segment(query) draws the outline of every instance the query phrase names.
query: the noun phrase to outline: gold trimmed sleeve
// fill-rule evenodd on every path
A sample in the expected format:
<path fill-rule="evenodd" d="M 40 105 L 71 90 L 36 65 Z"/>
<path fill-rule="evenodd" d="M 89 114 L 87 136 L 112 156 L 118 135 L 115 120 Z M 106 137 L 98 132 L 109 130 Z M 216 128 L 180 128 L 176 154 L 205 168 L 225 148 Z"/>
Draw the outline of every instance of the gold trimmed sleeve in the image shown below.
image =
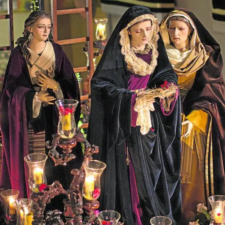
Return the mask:
<path fill-rule="evenodd" d="M 205 135 L 208 127 L 208 114 L 202 110 L 193 110 L 186 118 L 193 123 L 195 127 L 199 129 L 200 129 Z"/>

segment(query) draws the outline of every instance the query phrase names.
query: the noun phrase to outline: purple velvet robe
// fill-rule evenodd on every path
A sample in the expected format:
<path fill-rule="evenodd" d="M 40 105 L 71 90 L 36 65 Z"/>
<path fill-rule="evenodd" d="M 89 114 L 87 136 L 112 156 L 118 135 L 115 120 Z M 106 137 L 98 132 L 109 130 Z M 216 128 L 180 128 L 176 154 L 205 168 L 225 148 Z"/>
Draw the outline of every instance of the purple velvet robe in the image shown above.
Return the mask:
<path fill-rule="evenodd" d="M 47 139 L 51 138 L 52 134 L 57 132 L 57 111 L 54 106 L 42 107 L 38 118 L 34 119 L 32 117 L 32 102 L 35 91 L 30 78 L 27 65 L 19 45 L 12 52 L 7 66 L 5 78 L 1 97 L 0 108 L 0 121 L 2 132 L 3 141 L 2 158 L 2 165 L 0 186 L 4 188 L 9 188 L 16 189 L 20 191 L 19 197 L 25 197 L 29 195 L 28 178 L 28 168 L 23 158 L 28 154 L 28 123 L 31 123 L 35 132 L 45 130 Z M 65 98 L 71 98 L 80 100 L 78 83 L 74 74 L 73 69 L 68 59 L 62 49 L 60 45 L 53 43 L 56 58 L 55 67 L 55 75 L 54 79 L 59 83 L 63 92 Z M 77 122 L 79 118 L 80 107 L 78 107 L 75 117 Z"/>

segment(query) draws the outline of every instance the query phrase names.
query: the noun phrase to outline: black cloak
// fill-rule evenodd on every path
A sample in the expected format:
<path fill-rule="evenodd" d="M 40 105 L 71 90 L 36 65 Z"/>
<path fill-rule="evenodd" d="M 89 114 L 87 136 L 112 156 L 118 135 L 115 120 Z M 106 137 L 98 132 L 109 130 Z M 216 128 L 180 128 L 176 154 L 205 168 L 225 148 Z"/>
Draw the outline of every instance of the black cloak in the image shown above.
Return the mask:
<path fill-rule="evenodd" d="M 121 52 L 120 37 L 119 33 L 130 22 L 137 17 L 144 14 L 152 14 L 148 8 L 140 6 L 134 6 L 127 10 L 118 23 L 108 42 L 103 55 L 97 67 L 91 82 L 91 100 L 92 102 L 88 136 L 91 144 L 99 145 L 100 153 L 93 157 L 106 163 L 107 167 L 102 176 L 102 189 L 100 201 L 100 209 L 110 209 L 118 211 L 122 214 L 122 221 L 129 225 L 135 224 L 135 218 L 132 211 L 131 193 L 129 183 L 129 168 L 126 163 L 126 147 L 128 146 L 130 156 L 135 170 L 137 186 L 140 201 L 140 205 L 143 215 L 141 219 L 143 224 L 148 224 L 151 217 L 158 215 L 168 216 L 173 220 L 173 224 L 179 224 L 181 210 L 180 179 L 180 124 L 180 102 L 178 98 L 173 111 L 169 116 L 165 116 L 161 111 L 159 101 L 154 104 L 156 110 L 151 115 L 154 131 L 150 130 L 145 136 L 140 133 L 140 127 L 131 127 L 131 100 L 132 92 L 127 89 L 130 73 L 127 69 L 127 65 Z M 157 65 L 148 82 L 148 88 L 158 87 L 166 81 L 177 84 L 177 77 L 172 68 L 168 59 L 161 36 L 158 41 L 158 52 Z"/>

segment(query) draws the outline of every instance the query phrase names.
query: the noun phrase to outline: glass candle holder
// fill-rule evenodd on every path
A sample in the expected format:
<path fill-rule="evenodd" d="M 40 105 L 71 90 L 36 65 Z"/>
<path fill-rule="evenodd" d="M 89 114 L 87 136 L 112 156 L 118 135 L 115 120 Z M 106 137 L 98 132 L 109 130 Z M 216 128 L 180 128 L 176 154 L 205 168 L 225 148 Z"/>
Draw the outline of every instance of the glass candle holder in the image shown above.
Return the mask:
<path fill-rule="evenodd" d="M 19 191 L 14 189 L 9 189 L 4 191 L 3 192 L 2 190 L 1 195 L 4 201 L 4 209 L 6 220 L 13 221 L 17 220 L 16 219 L 16 201 L 18 197 L 19 193 Z"/>
<path fill-rule="evenodd" d="M 209 201 L 213 212 L 212 211 L 212 216 L 214 223 L 219 224 L 225 224 L 225 216 L 224 212 L 225 208 L 225 195 L 213 195 L 208 198 Z"/>
<path fill-rule="evenodd" d="M 106 164 L 100 161 L 96 160 L 90 160 L 89 162 L 85 162 L 83 165 L 85 170 L 85 179 L 83 187 L 83 195 L 86 200 L 95 200 L 99 198 L 101 191 L 101 186 L 100 179 L 103 172 L 106 167 Z"/>
<path fill-rule="evenodd" d="M 44 168 L 46 161 L 48 157 L 47 155 L 40 153 L 33 153 L 24 157 L 24 159 L 27 164 L 29 168 L 29 176 L 28 181 L 29 187 L 32 192 L 36 192 L 36 193 L 40 192 L 40 189 L 39 189 L 43 184 L 47 184 L 46 177 L 44 172 Z"/>
<path fill-rule="evenodd" d="M 22 198 L 17 201 L 17 225 L 32 225 L 33 217 L 33 213 L 31 212 L 33 201 L 30 199 L 26 198 Z"/>
<path fill-rule="evenodd" d="M 150 219 L 150 224 L 153 225 L 172 225 L 172 221 L 169 217 L 161 216 L 156 216 Z"/>
<path fill-rule="evenodd" d="M 96 39 L 99 40 L 105 40 L 106 38 L 106 26 L 108 19 L 106 18 L 97 18 L 99 19 L 95 19 L 95 23 L 97 24 L 96 27 Z"/>
<path fill-rule="evenodd" d="M 118 211 L 110 210 L 104 210 L 99 213 L 97 217 L 101 225 L 117 225 L 119 222 L 119 220 L 121 217 L 120 213 L 116 212 Z"/>
<path fill-rule="evenodd" d="M 62 100 L 58 100 L 56 101 L 56 105 L 59 111 L 58 133 L 62 139 L 69 139 L 74 137 L 76 133 L 76 126 L 74 114 L 77 106 L 79 102 L 77 100 L 71 99 L 66 99 Z"/>

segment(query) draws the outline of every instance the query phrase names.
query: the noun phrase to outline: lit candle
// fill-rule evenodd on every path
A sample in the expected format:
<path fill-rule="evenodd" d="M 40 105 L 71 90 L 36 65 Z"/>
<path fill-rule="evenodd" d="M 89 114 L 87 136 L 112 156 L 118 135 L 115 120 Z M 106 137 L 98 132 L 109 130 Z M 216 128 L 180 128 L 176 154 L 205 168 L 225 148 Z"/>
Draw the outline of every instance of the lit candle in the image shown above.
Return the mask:
<path fill-rule="evenodd" d="M 16 213 L 15 204 L 15 200 L 13 198 L 9 198 L 9 214 L 11 215 L 15 215 Z"/>
<path fill-rule="evenodd" d="M 104 39 L 105 27 L 105 25 L 99 24 L 98 23 L 97 31 L 97 35 L 99 38 L 100 39 Z"/>
<path fill-rule="evenodd" d="M 36 185 L 39 185 L 43 183 L 43 169 L 42 169 L 38 167 L 35 168 L 33 174 L 34 172 L 34 180 Z"/>
<path fill-rule="evenodd" d="M 27 225 L 26 214 L 22 211 L 24 210 L 20 209 L 20 224 L 23 225 Z"/>
<path fill-rule="evenodd" d="M 218 209 L 215 209 L 214 219 L 215 223 L 222 223 L 223 218 L 223 214 L 221 209 L 220 208 L 216 208 Z"/>
<path fill-rule="evenodd" d="M 92 193 L 94 190 L 94 178 L 93 176 L 89 176 L 85 178 L 85 198 L 91 200 L 92 200 Z"/>
<path fill-rule="evenodd" d="M 33 213 L 31 212 L 26 215 L 27 225 L 32 225 L 33 217 Z"/>
<path fill-rule="evenodd" d="M 71 113 L 69 113 L 65 115 L 64 114 L 62 118 L 62 122 L 63 130 L 67 131 L 71 130 Z"/>

